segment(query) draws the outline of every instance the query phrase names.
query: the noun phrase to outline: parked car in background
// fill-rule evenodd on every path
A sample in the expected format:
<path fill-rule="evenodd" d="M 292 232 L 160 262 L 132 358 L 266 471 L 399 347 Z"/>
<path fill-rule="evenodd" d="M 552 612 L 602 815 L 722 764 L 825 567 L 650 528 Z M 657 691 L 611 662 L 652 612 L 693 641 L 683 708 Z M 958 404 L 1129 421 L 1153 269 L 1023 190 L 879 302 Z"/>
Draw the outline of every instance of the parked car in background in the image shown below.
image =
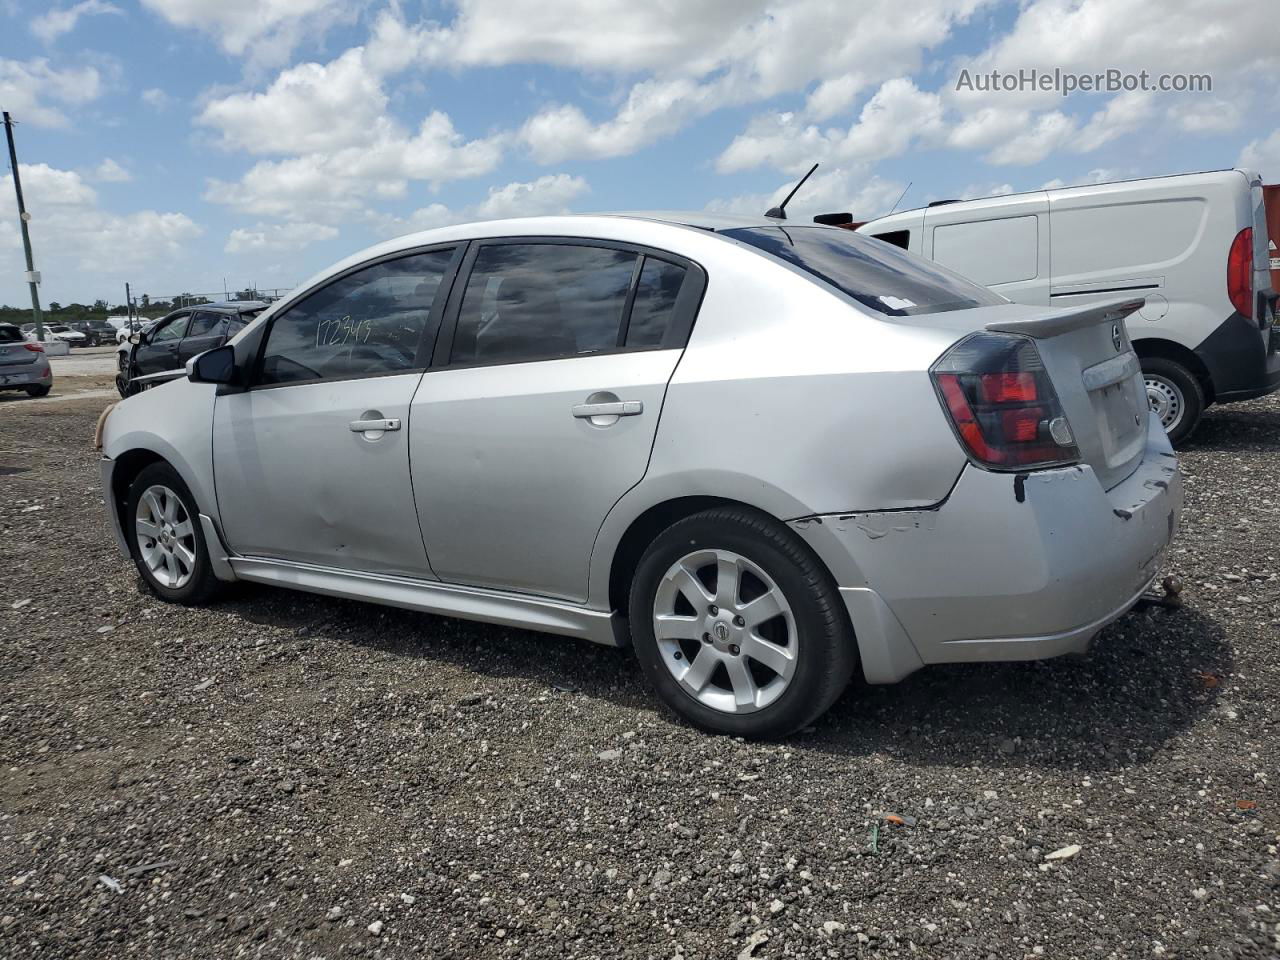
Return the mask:
<path fill-rule="evenodd" d="M 1138 361 L 1123 326 L 1142 298 L 1058 308 L 1012 304 L 983 287 L 898 248 L 837 228 L 695 214 L 532 218 L 455 226 L 395 239 L 348 258 L 272 306 L 234 340 L 191 361 L 188 377 L 117 403 L 101 426 L 103 488 L 117 542 L 157 597 L 177 603 L 204 603 L 223 581 L 241 579 L 633 646 L 644 671 L 670 708 L 706 729 L 753 736 L 780 736 L 810 723 L 840 695 L 857 664 L 868 682 L 893 682 L 930 663 L 1041 658 L 1085 650 L 1102 626 L 1126 612 L 1156 576 L 1178 523 L 1183 488 L 1167 435 L 1147 405 Z"/>
<path fill-rule="evenodd" d="M 1261 178 L 1248 170 L 1222 171 L 1051 189 L 976 200 L 936 203 L 864 223 L 857 231 L 930 258 L 1020 303 L 1059 306 L 1088 305 L 1121 296 L 1142 296 L 1146 303 L 1128 318 L 1127 329 L 1142 363 L 1148 400 L 1176 443 L 1190 436 L 1207 405 L 1255 398 L 1280 389 L 1280 330 L 1275 327 L 1277 298 L 1268 268 L 1269 244 Z"/>
<path fill-rule="evenodd" d="M 44 323 L 43 328 L 45 342 L 62 341 L 73 347 L 86 345 L 87 337 L 83 332 L 72 329 L 64 324 L 56 324 Z M 25 338 L 31 341 L 36 341 L 36 327 L 34 323 L 22 325 L 21 330 Z"/>
<path fill-rule="evenodd" d="M 90 319 L 81 321 L 75 321 L 68 324 L 71 329 L 85 334 L 85 346 L 96 346 L 114 341 L 116 336 L 116 329 L 106 321 L 101 319 Z"/>
<path fill-rule="evenodd" d="M 185 374 L 184 366 L 187 361 L 203 351 L 222 345 L 246 326 L 250 320 L 265 308 L 267 304 L 257 301 L 241 301 L 203 305 L 176 310 L 151 323 L 135 335 L 136 343 L 127 340 L 117 348 L 118 363 L 117 388 L 122 396 L 128 396 L 157 383 Z"/>
<path fill-rule="evenodd" d="M 115 337 L 118 344 L 125 344 L 134 333 L 145 333 L 157 323 L 157 318 L 134 317 L 131 324 L 126 316 L 125 322 L 117 328 Z"/>
<path fill-rule="evenodd" d="M 18 326 L 0 322 L 0 390 L 24 390 L 31 397 L 45 396 L 50 392 L 53 381 L 51 367 L 42 345 L 28 341 Z"/>

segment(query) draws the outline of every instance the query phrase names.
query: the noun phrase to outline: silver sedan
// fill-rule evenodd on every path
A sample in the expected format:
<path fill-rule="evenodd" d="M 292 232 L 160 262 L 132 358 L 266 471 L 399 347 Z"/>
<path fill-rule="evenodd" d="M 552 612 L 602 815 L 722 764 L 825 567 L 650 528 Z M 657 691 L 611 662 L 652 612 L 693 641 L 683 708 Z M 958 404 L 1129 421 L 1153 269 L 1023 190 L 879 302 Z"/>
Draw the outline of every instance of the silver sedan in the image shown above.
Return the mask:
<path fill-rule="evenodd" d="M 191 360 L 186 377 L 122 401 L 101 424 L 103 488 L 118 541 L 155 595 L 179 603 L 206 603 L 229 581 L 247 580 L 633 647 L 662 701 L 701 728 L 752 736 L 784 736 L 825 712 L 857 670 L 867 682 L 887 684 L 931 663 L 1039 658 L 1080 651 L 1152 583 L 1179 521 L 1180 473 L 1164 432 L 1148 411 L 1139 364 L 1123 331 L 1136 300 L 1065 309 L 1017 305 L 900 249 L 841 229 L 775 220 L 660 214 L 535 218 L 443 228 L 390 241 L 348 258 L 273 305 L 230 343 Z"/>

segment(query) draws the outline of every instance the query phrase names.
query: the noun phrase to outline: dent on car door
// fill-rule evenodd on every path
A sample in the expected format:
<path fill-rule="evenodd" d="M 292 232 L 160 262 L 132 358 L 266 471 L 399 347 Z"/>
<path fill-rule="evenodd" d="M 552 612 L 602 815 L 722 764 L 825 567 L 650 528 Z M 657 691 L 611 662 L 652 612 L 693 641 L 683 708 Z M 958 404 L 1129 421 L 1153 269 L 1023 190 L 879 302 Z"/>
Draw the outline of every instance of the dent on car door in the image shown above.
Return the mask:
<path fill-rule="evenodd" d="M 272 317 L 249 389 L 216 398 L 213 444 L 217 499 L 228 544 L 240 555 L 302 562 L 336 568 L 429 578 L 431 574 L 415 512 L 409 473 L 409 404 L 428 359 L 457 257 L 454 247 L 383 260 L 349 271 Z"/>
<path fill-rule="evenodd" d="M 426 545 L 436 574 L 445 581 L 580 600 L 586 597 L 590 554 L 599 525 L 617 500 L 644 477 L 666 387 L 683 349 L 706 280 L 699 267 L 670 255 L 584 241 L 521 240 L 475 243 L 455 289 L 434 368 L 426 374 L 413 403 L 410 442 L 415 496 Z"/>

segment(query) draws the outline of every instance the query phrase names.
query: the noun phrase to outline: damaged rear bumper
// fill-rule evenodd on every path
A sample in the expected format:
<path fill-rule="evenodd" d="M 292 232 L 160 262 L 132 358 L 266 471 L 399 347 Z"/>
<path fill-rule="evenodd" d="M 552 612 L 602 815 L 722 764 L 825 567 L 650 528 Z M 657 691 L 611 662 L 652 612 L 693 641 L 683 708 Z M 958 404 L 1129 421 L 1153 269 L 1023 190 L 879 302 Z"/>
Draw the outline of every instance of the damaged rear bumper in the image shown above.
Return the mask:
<path fill-rule="evenodd" d="M 1081 465 L 1015 476 L 966 467 L 947 500 L 931 510 L 836 515 L 795 520 L 790 525 L 811 545 L 836 576 L 853 623 L 867 681 L 892 683 L 925 664 L 1038 659 L 1085 651 L 1096 632 L 1127 611 L 1156 576 L 1179 523 L 1183 484 L 1165 433 L 1153 417 L 1143 462 L 1128 479 L 1106 492 L 1089 466 Z"/>

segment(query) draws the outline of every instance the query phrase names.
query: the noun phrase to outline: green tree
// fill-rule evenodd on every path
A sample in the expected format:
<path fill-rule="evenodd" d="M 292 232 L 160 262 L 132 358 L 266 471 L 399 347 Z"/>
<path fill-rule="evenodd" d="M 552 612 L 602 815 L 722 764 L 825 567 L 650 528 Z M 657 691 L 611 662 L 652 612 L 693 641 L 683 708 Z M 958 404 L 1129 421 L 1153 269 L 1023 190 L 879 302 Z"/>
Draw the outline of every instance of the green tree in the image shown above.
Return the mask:
<path fill-rule="evenodd" d="M 53 313 L 57 313 L 62 311 L 62 306 L 59 302 L 55 301 L 50 301 L 48 307 L 49 311 Z"/>
<path fill-rule="evenodd" d="M 94 303 L 92 309 L 96 312 L 101 312 L 105 313 L 108 309 L 108 305 L 106 301 L 102 299 L 94 300 Z"/>

